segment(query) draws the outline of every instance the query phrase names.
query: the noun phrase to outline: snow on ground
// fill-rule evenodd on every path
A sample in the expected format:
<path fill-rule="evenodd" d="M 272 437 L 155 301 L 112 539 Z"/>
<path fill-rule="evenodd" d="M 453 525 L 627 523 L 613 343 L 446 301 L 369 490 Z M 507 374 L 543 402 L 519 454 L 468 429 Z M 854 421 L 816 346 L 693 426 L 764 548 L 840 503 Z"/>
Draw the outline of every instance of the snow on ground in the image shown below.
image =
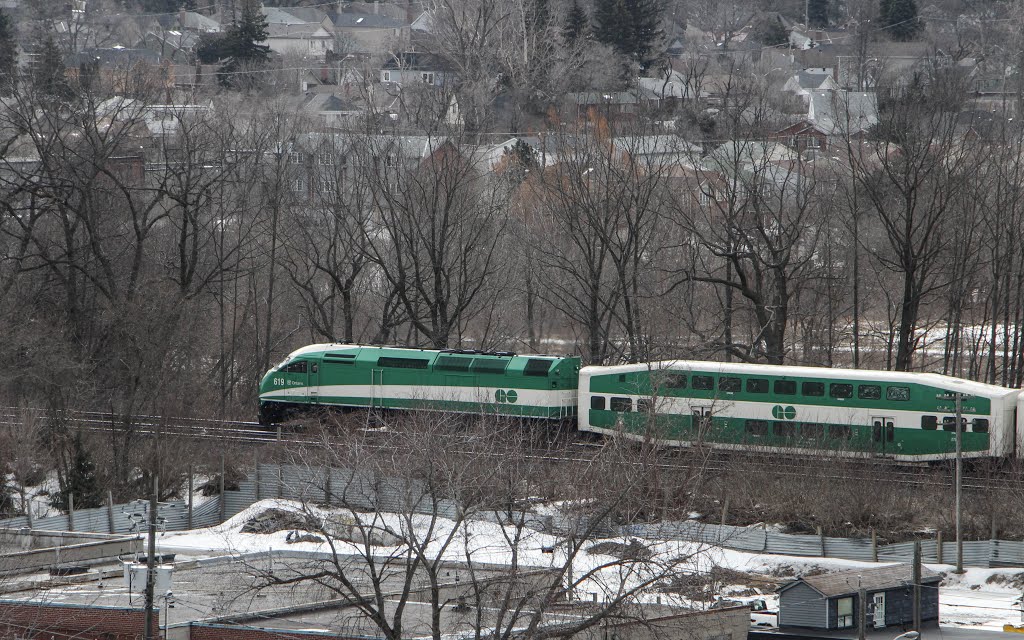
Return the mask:
<path fill-rule="evenodd" d="M 345 523 L 357 522 L 402 535 L 413 534 L 422 541 L 431 531 L 428 552 L 456 562 L 464 561 L 468 552 L 477 563 L 509 564 L 513 555 L 509 539 L 519 533 L 518 560 L 520 566 L 551 567 L 564 563 L 565 543 L 558 537 L 530 530 L 516 532 L 514 528 L 477 520 L 457 524 L 449 519 L 393 513 L 357 514 L 341 509 L 322 509 L 287 500 L 261 500 L 218 526 L 199 530 L 169 533 L 160 540 L 163 551 L 190 554 L 201 552 L 250 553 L 276 550 L 329 552 L 328 544 L 312 542 L 287 543 L 288 530 L 267 534 L 241 533 L 244 524 L 270 507 Z M 829 558 L 811 558 L 752 553 L 695 543 L 667 540 L 648 540 L 646 545 L 660 564 L 680 573 L 705 572 L 717 567 L 752 575 L 749 584 L 722 585 L 720 596 L 745 603 L 762 598 L 770 609 L 777 609 L 778 599 L 771 592 L 770 582 L 810 572 L 848 570 L 877 564 Z M 1020 606 L 1015 604 L 1024 588 L 1024 572 L 1011 569 L 969 569 L 961 576 L 954 575 L 950 565 L 927 565 L 931 569 L 946 575 L 941 587 L 940 624 L 1001 631 L 1003 623 L 1020 624 Z M 643 579 L 643 574 L 625 572 L 612 556 L 582 552 L 574 559 L 573 568 L 577 576 L 584 571 L 596 570 L 596 577 L 580 587 L 588 595 L 606 593 L 618 584 Z M 358 555 L 366 551 L 359 545 L 335 539 L 338 553 Z M 375 546 L 376 556 L 401 552 L 400 546 Z M 678 596 L 646 594 L 642 600 L 683 601 Z M 746 588 L 759 590 L 765 595 L 736 596 Z M 600 541 L 629 545 L 629 538 L 613 538 Z M 765 576 L 764 584 L 756 576 Z"/>
<path fill-rule="evenodd" d="M 63 513 L 61 510 L 53 508 L 50 504 L 50 495 L 59 492 L 59 484 L 56 471 L 51 470 L 37 486 L 24 486 L 25 496 L 28 507 L 31 511 L 33 518 L 40 518 Z M 16 480 L 13 474 L 6 474 L 6 480 L 9 487 L 13 488 L 13 499 L 16 505 L 21 509 L 21 486 Z"/>

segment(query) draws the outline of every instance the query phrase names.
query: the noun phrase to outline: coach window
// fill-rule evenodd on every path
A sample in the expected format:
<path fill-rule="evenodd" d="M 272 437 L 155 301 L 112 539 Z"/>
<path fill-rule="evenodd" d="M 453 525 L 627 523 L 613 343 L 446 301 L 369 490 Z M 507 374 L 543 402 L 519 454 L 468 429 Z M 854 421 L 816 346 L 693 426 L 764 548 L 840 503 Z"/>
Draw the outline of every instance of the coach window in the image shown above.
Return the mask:
<path fill-rule="evenodd" d="M 694 390 L 714 390 L 714 379 L 712 376 L 702 375 L 694 375 L 692 382 L 692 386 Z"/>
<path fill-rule="evenodd" d="M 773 431 L 775 436 L 785 438 L 793 437 L 795 434 L 796 425 L 794 423 L 779 421 L 773 422 Z"/>
<path fill-rule="evenodd" d="M 989 420 L 982 418 L 975 418 L 972 422 L 972 431 L 978 433 L 988 433 L 989 429 Z"/>
<path fill-rule="evenodd" d="M 858 398 L 868 400 L 877 400 L 881 398 L 881 387 L 878 385 L 858 385 Z"/>
<path fill-rule="evenodd" d="M 925 430 L 937 430 L 938 424 L 938 417 L 934 415 L 921 415 L 921 428 Z"/>
<path fill-rule="evenodd" d="M 740 378 L 734 377 L 721 377 L 719 380 L 719 390 L 725 392 L 737 392 L 741 390 L 742 386 Z"/>
<path fill-rule="evenodd" d="M 843 440 L 849 440 L 852 435 L 851 427 L 847 425 L 829 425 L 829 434 L 831 438 Z"/>
<path fill-rule="evenodd" d="M 773 387 L 774 393 L 777 395 L 795 395 L 796 393 L 797 386 L 795 381 L 787 380 L 775 380 Z"/>
<path fill-rule="evenodd" d="M 806 381 L 801 384 L 801 393 L 805 396 L 824 396 L 824 383 L 820 382 L 806 382 Z"/>
<path fill-rule="evenodd" d="M 606 404 L 605 397 L 596 395 L 591 397 L 591 409 L 596 410 L 605 410 Z"/>
<path fill-rule="evenodd" d="M 752 378 L 748 378 L 746 382 L 746 389 L 748 393 L 768 393 L 769 389 L 769 383 L 767 379 Z"/>
<path fill-rule="evenodd" d="M 763 420 L 755 420 L 749 419 L 745 421 L 745 431 L 750 434 L 756 436 L 763 436 L 768 434 L 769 425 L 767 421 Z"/>
<path fill-rule="evenodd" d="M 896 401 L 910 401 L 910 388 L 905 386 L 888 386 L 886 392 L 887 400 Z"/>
<path fill-rule="evenodd" d="M 685 375 L 675 374 L 668 374 L 663 377 L 662 385 L 666 388 L 679 389 L 685 389 L 687 385 L 687 380 Z"/>
<path fill-rule="evenodd" d="M 632 411 L 632 399 L 625 397 L 612 397 L 610 401 L 610 407 L 613 412 L 628 412 Z"/>
<path fill-rule="evenodd" d="M 653 403 L 651 399 L 647 398 L 638 398 L 636 404 L 637 408 L 637 412 L 642 413 L 649 414 L 653 414 Z"/>
<path fill-rule="evenodd" d="M 944 416 L 942 420 L 942 427 L 944 431 L 956 431 L 956 416 Z M 966 431 L 967 418 L 961 418 L 961 431 Z"/>
<path fill-rule="evenodd" d="M 853 385 L 845 383 L 832 383 L 830 386 L 830 397 L 840 399 L 851 398 L 853 394 Z"/>
<path fill-rule="evenodd" d="M 801 434 L 804 438 L 813 439 L 819 439 L 823 437 L 824 433 L 824 426 L 816 423 L 802 423 L 800 429 Z"/>

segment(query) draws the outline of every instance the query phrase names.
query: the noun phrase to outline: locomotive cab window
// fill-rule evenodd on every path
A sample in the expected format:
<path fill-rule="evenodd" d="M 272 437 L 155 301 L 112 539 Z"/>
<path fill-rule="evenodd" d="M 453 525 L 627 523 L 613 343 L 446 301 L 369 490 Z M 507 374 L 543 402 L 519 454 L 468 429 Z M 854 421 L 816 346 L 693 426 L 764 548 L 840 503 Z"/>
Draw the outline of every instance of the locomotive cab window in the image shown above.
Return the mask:
<path fill-rule="evenodd" d="M 824 396 L 824 383 L 820 382 L 808 382 L 806 381 L 801 384 L 801 393 L 805 396 Z"/>
<path fill-rule="evenodd" d="M 611 410 L 615 412 L 628 412 L 632 411 L 632 399 L 625 397 L 612 397 L 610 403 Z"/>
<path fill-rule="evenodd" d="M 596 410 L 605 410 L 606 406 L 605 396 L 596 395 L 591 397 L 591 409 Z"/>
<path fill-rule="evenodd" d="M 842 399 L 851 398 L 853 394 L 853 385 L 846 383 L 832 383 L 830 386 L 830 396 L 833 398 Z"/>
<path fill-rule="evenodd" d="M 694 375 L 692 381 L 692 388 L 696 390 L 714 390 L 714 379 L 712 376 L 704 375 Z"/>
<path fill-rule="evenodd" d="M 775 380 L 773 387 L 774 393 L 777 395 L 796 395 L 797 386 L 796 381 L 788 380 Z"/>
<path fill-rule="evenodd" d="M 719 380 L 719 390 L 726 392 L 737 392 L 741 390 L 741 382 L 740 378 L 734 377 L 721 377 Z"/>
<path fill-rule="evenodd" d="M 881 387 L 878 385 L 858 385 L 858 399 L 877 400 L 881 398 Z"/>
<path fill-rule="evenodd" d="M 307 373 L 307 361 L 303 360 L 298 360 L 289 364 L 281 370 L 284 372 L 289 373 Z"/>
<path fill-rule="evenodd" d="M 748 393 L 768 393 L 769 389 L 769 383 L 767 379 L 755 378 L 748 378 L 746 382 L 746 389 Z"/>

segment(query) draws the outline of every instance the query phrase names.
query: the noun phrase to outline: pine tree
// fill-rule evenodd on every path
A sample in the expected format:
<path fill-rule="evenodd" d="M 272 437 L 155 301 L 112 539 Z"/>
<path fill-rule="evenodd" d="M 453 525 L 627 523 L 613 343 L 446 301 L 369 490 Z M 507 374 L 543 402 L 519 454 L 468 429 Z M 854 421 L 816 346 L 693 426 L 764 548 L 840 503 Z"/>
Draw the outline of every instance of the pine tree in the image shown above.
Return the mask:
<path fill-rule="evenodd" d="M 587 37 L 590 25 L 586 11 L 583 9 L 578 0 L 573 0 L 572 4 L 566 18 L 562 31 L 563 40 L 568 44 L 573 44 L 582 39 Z"/>
<path fill-rule="evenodd" d="M 262 44 L 268 38 L 268 24 L 256 0 L 245 0 L 239 19 L 230 25 L 224 37 L 222 53 L 228 59 L 219 69 L 221 83 L 229 85 L 238 83 L 235 74 L 239 72 L 243 64 L 262 65 L 269 59 L 270 47 Z"/>
<path fill-rule="evenodd" d="M 0 95 L 8 95 L 12 93 L 16 83 L 17 75 L 17 58 L 16 43 L 13 24 L 11 19 L 4 11 L 0 10 Z"/>
<path fill-rule="evenodd" d="M 808 0 L 807 10 L 808 12 L 808 21 L 811 27 L 827 27 L 829 19 L 829 0 Z"/>
<path fill-rule="evenodd" d="M 913 39 L 921 29 L 921 25 L 918 19 L 918 11 L 915 0 L 880 0 L 880 16 L 883 25 L 892 39 L 905 41 Z"/>
<path fill-rule="evenodd" d="M 663 10 L 662 0 L 598 0 L 595 10 L 595 37 L 600 41 L 613 47 L 617 52 L 635 59 L 643 67 L 648 66 L 653 60 L 652 52 L 661 36 L 660 24 Z"/>
<path fill-rule="evenodd" d="M 38 93 L 52 99 L 64 100 L 70 98 L 71 92 L 66 76 L 66 69 L 63 59 L 63 55 L 51 33 L 47 33 L 43 41 L 36 59 L 31 75 L 33 86 Z"/>
<path fill-rule="evenodd" d="M 92 461 L 84 444 L 81 431 L 78 431 L 72 444 L 72 459 L 71 464 L 61 481 L 59 492 L 51 496 L 50 501 L 53 506 L 59 508 L 67 508 L 69 496 L 73 496 L 75 508 L 93 508 L 102 506 L 103 502 L 95 465 Z"/>

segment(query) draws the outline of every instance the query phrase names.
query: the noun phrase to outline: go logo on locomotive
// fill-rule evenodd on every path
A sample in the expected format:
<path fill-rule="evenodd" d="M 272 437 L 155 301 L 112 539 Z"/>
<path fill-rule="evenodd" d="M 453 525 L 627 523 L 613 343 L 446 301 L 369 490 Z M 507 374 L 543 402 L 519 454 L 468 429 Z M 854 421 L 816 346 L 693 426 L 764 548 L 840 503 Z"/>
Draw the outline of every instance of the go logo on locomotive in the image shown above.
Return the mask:
<path fill-rule="evenodd" d="M 514 390 L 495 390 L 495 401 L 498 403 L 516 403 L 518 399 L 518 393 Z"/>

